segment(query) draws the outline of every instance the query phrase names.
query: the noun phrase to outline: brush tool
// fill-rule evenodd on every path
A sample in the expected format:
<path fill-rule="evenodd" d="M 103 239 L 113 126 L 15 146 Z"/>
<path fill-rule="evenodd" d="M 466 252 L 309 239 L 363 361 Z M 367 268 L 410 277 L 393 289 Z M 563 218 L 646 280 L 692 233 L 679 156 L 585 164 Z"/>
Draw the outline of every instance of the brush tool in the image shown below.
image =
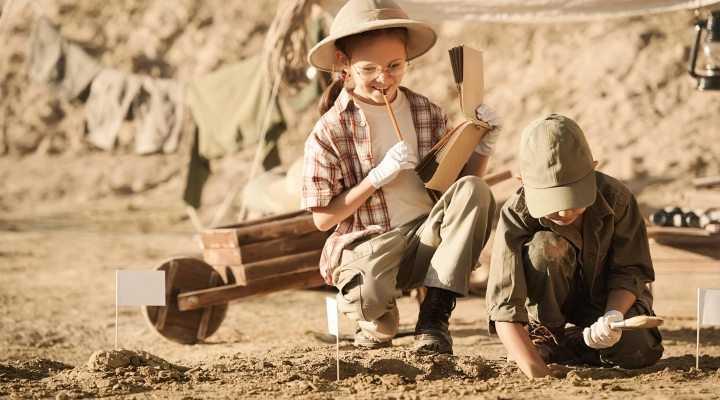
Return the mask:
<path fill-rule="evenodd" d="M 613 322 L 609 323 L 612 329 L 620 329 L 625 330 L 654 328 L 663 325 L 664 319 L 660 317 L 646 316 L 637 316 L 621 321 Z"/>

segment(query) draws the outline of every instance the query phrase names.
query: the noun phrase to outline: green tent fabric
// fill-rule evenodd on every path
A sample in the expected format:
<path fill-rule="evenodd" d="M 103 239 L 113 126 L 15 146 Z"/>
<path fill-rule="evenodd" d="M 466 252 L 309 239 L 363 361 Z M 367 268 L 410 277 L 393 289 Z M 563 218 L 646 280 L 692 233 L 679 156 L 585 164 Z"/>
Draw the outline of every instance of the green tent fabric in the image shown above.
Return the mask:
<path fill-rule="evenodd" d="M 266 108 L 271 94 L 272 87 L 264 72 L 265 68 L 261 64 L 261 55 L 256 55 L 193 80 L 188 85 L 188 100 L 191 111 L 199 130 L 199 155 L 206 159 L 213 159 L 237 152 L 247 145 L 255 145 L 260 135 L 266 112 Z M 285 124 L 278 102 L 274 101 L 268 133 L 285 128 Z M 273 135 L 267 135 L 265 155 L 269 155 L 276 144 L 271 141 Z"/>
<path fill-rule="evenodd" d="M 261 64 L 261 56 L 257 55 L 200 77 L 188 83 L 187 90 L 188 104 L 197 126 L 195 141 L 191 156 L 186 186 L 183 198 L 186 203 L 196 208 L 200 207 L 202 188 L 210 172 L 209 160 L 234 153 L 248 146 L 256 146 L 261 134 L 272 89 L 272 86 L 264 73 L 265 69 Z M 287 129 L 277 98 L 274 103 L 262 153 L 262 166 L 267 170 L 280 165 L 280 160 L 277 144 L 278 137 Z"/>
<path fill-rule="evenodd" d="M 196 127 L 194 134 L 195 138 L 189 163 L 189 167 L 186 186 L 183 196 L 185 203 L 197 209 L 201 204 L 201 199 L 202 189 L 211 172 L 210 169 L 209 161 L 200 157 L 198 145 L 198 130 Z"/>

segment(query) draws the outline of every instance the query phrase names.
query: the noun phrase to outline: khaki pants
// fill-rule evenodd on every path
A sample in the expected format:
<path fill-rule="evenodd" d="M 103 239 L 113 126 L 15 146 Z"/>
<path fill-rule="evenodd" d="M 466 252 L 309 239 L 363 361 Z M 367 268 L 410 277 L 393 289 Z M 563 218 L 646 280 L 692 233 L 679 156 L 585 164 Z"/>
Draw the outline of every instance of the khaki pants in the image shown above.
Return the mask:
<path fill-rule="evenodd" d="M 605 312 L 606 301 L 598 302 L 591 299 L 589 294 L 579 283 L 579 267 L 576 248 L 563 237 L 551 231 L 539 231 L 523 247 L 523 263 L 528 292 L 528 299 L 526 303 L 530 321 L 552 328 L 563 326 L 568 323 L 581 327 L 588 327 L 598 320 Z M 661 336 L 658 328 L 623 331 L 620 341 L 610 348 L 600 350 L 601 360 L 625 368 L 640 368 L 652 365 L 662 357 L 664 349 L 661 343 Z M 639 315 L 653 315 L 651 295 L 647 289 L 624 316 L 628 318 Z"/>
<path fill-rule="evenodd" d="M 492 192 L 484 181 L 476 177 L 464 177 L 453 184 L 438 201 L 428 215 L 384 234 L 368 236 L 354 242 L 343 251 L 339 266 L 333 270 L 333 280 L 339 290 L 337 297 L 339 310 L 351 319 L 356 321 L 365 332 L 382 342 L 391 340 L 398 331 L 399 315 L 396 299 L 402 296 L 402 291 L 421 286 L 435 287 L 450 290 L 461 296 L 467 296 L 470 275 L 490 234 L 496 205 Z"/>

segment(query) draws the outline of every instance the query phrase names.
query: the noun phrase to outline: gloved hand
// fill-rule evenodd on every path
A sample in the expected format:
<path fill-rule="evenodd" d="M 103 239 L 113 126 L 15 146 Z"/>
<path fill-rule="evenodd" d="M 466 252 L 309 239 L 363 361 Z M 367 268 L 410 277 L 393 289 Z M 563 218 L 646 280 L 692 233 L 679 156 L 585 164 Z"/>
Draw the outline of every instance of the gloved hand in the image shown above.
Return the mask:
<path fill-rule="evenodd" d="M 503 129 L 504 120 L 496 110 L 486 104 L 482 104 L 476 109 L 477 119 L 486 123 L 495 128 L 486 133 L 476 148 L 475 151 L 482 155 L 489 156 L 493 155 L 495 152 L 495 146 L 501 130 Z"/>
<path fill-rule="evenodd" d="M 609 348 L 616 344 L 620 339 L 622 332 L 620 329 L 612 329 L 609 324 L 612 322 L 622 321 L 624 318 L 623 314 L 615 310 L 607 312 L 604 316 L 600 317 L 597 322 L 596 322 L 588 328 L 584 329 L 583 334 L 584 340 L 587 345 L 592 348 L 597 349 Z"/>
<path fill-rule="evenodd" d="M 404 141 L 400 141 L 390 148 L 381 162 L 369 172 L 369 178 L 373 186 L 377 189 L 393 180 L 401 170 L 410 169 L 414 168 L 418 161 L 418 159 L 410 145 Z"/>

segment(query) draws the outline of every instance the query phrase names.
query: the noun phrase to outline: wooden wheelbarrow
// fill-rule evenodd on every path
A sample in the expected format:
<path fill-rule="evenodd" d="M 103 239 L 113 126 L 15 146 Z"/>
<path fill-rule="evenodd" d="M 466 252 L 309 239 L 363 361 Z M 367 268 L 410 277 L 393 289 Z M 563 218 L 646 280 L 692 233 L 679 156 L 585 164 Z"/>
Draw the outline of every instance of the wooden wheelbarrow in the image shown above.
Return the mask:
<path fill-rule="evenodd" d="M 203 260 L 190 257 L 176 257 L 165 261 L 153 269 L 166 271 L 166 306 L 143 306 L 142 311 L 147 323 L 166 339 L 183 344 L 194 344 L 205 339 L 217 331 L 225 317 L 229 301 L 264 295 L 279 291 L 310 288 L 326 285 L 318 269 L 321 251 L 330 233 L 319 231 L 314 224 L 311 213 L 304 211 L 299 211 L 233 225 L 207 230 L 200 234 L 203 250 Z M 490 186 L 511 177 L 509 170 L 484 178 Z M 415 296 L 419 304 L 423 302 L 426 288 L 417 288 Z"/>
<path fill-rule="evenodd" d="M 321 232 L 314 226 L 311 213 L 301 211 L 204 231 L 200 234 L 204 260 L 190 257 L 176 257 L 165 261 L 153 269 L 166 271 L 166 306 L 143 306 L 142 311 L 147 323 L 166 339 L 183 344 L 194 344 L 205 339 L 217 331 L 225 317 L 229 301 L 254 297 L 285 290 L 310 288 L 324 285 L 325 281 L 320 274 L 318 267 L 321 251 L 330 232 Z"/>

